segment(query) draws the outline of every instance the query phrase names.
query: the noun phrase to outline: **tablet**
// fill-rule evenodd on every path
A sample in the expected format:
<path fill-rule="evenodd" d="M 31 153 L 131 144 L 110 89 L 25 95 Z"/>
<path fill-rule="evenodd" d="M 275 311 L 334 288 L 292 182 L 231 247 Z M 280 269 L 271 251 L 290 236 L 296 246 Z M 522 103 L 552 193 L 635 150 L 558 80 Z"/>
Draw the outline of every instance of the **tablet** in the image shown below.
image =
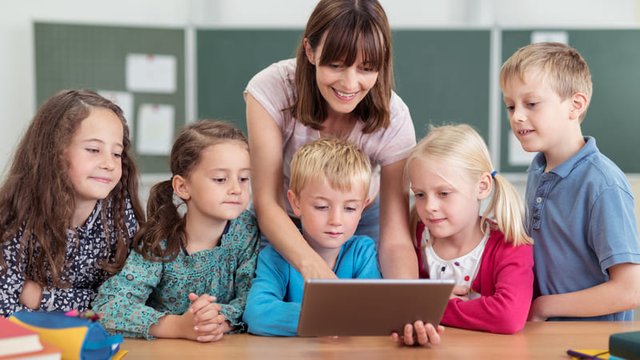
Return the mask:
<path fill-rule="evenodd" d="M 312 279 L 306 281 L 297 332 L 299 336 L 352 336 L 389 335 L 394 331 L 401 333 L 405 324 L 420 320 L 434 324 L 439 324 L 454 285 L 454 280 L 424 280 L 362 279 Z"/>

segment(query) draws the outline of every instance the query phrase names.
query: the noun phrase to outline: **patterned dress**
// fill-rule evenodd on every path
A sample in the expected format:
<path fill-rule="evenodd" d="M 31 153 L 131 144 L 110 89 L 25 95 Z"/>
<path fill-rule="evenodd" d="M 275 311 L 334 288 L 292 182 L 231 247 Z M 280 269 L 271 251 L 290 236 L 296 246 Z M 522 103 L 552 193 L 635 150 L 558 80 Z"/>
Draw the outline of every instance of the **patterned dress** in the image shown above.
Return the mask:
<path fill-rule="evenodd" d="M 173 261 L 165 262 L 147 260 L 135 250 L 131 253 L 121 273 L 104 282 L 93 304 L 94 310 L 103 314 L 102 324 L 108 331 L 132 337 L 154 338 L 149 333 L 150 326 L 157 323 L 160 318 L 168 314 L 180 315 L 187 311 L 190 304 L 188 296 L 192 292 L 198 295 L 207 294 L 215 296 L 223 314 L 236 331 L 243 330 L 242 315 L 255 270 L 259 246 L 259 234 L 256 219 L 246 210 L 236 219 L 229 221 L 218 246 L 189 255 L 183 249 Z"/>
<path fill-rule="evenodd" d="M 107 258 L 113 260 L 116 247 L 116 237 L 113 228 L 113 215 L 110 203 L 99 200 L 83 226 L 67 231 L 66 265 L 62 273 L 62 280 L 71 286 L 67 288 L 49 287 L 43 289 L 40 309 L 47 311 L 67 311 L 72 309 L 87 310 L 95 296 L 100 285 L 112 275 L 100 267 L 100 260 Z M 18 301 L 25 281 L 25 271 L 27 267 L 26 249 L 21 245 L 23 228 L 11 240 L 2 244 L 3 255 L 6 263 L 6 272 L 0 275 L 0 315 L 9 316 L 14 312 L 27 308 Z M 126 203 L 125 220 L 129 238 L 132 239 L 139 226 L 129 199 Z M 109 228 L 110 238 L 106 238 L 105 228 Z M 102 208 L 106 203 L 107 209 L 103 213 Z M 21 254 L 19 262 L 17 254 Z"/>

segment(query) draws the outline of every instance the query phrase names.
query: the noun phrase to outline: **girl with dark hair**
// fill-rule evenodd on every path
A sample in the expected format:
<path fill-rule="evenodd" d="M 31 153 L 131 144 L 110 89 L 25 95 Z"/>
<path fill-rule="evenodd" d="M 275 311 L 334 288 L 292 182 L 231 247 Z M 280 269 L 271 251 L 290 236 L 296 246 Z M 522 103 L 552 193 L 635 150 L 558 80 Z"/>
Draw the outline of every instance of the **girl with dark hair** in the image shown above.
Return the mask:
<path fill-rule="evenodd" d="M 0 259 L 0 315 L 7 316 L 21 309 L 58 310 L 87 309 L 95 296 L 100 285 L 122 267 L 129 253 L 133 237 L 143 216 L 138 196 L 138 176 L 135 164 L 130 154 L 129 132 L 121 108 L 91 90 L 64 90 L 51 97 L 41 106 L 17 147 L 12 164 L 0 189 L 0 243 L 3 255 Z"/>
<path fill-rule="evenodd" d="M 109 280 L 102 286 L 94 303 L 94 310 L 103 313 L 102 324 L 107 330 L 134 337 L 184 338 L 204 342 L 220 340 L 226 332 L 243 329 L 242 317 L 251 281 L 254 275 L 259 246 L 257 222 L 247 209 L 249 198 L 249 151 L 246 139 L 241 131 L 225 123 L 203 120 L 186 126 L 180 133 L 171 150 L 171 164 L 172 178 L 155 185 L 151 190 L 147 206 L 148 220 L 134 238 L 134 249 L 121 272 Z"/>

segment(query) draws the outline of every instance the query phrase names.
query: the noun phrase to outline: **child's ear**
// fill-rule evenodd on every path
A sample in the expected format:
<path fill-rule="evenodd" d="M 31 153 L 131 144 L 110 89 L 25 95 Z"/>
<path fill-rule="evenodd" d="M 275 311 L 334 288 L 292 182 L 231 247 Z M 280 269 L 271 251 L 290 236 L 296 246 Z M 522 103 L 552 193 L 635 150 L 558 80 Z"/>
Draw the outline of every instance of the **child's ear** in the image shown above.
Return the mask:
<path fill-rule="evenodd" d="M 315 56 L 313 50 L 310 45 L 307 38 L 304 38 L 303 42 L 305 50 L 305 53 L 308 60 L 312 65 L 315 65 Z"/>
<path fill-rule="evenodd" d="M 299 200 L 298 196 L 291 190 L 287 190 L 287 197 L 290 204 L 294 213 L 297 217 L 300 217 L 301 215 Z"/>
<path fill-rule="evenodd" d="M 365 198 L 363 206 L 363 208 L 365 208 L 371 203 L 371 199 L 368 197 L 366 198 Z"/>
<path fill-rule="evenodd" d="M 188 186 L 185 178 L 179 175 L 174 175 L 172 179 L 172 186 L 174 190 L 174 193 L 178 195 L 182 200 L 186 201 L 190 200 L 190 194 Z"/>
<path fill-rule="evenodd" d="M 478 200 L 483 200 L 485 199 L 491 194 L 493 181 L 492 182 L 492 177 L 490 173 L 484 173 L 481 177 L 479 182 L 478 185 Z"/>
<path fill-rule="evenodd" d="M 574 120 L 579 119 L 582 114 L 587 108 L 589 101 L 588 97 L 583 93 L 578 92 L 574 94 L 571 98 L 571 108 L 570 119 Z"/>

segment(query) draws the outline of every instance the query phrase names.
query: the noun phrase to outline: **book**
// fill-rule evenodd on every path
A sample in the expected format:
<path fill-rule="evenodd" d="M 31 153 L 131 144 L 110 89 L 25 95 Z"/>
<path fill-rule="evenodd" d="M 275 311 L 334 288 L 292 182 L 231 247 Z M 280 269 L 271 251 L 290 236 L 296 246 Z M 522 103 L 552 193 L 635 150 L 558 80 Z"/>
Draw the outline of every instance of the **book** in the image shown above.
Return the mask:
<path fill-rule="evenodd" d="M 609 348 L 611 355 L 623 358 L 630 359 L 640 359 L 640 331 L 633 331 L 631 332 L 615 333 L 610 335 L 609 342 Z"/>
<path fill-rule="evenodd" d="M 0 317 L 0 356 L 12 355 L 43 350 L 37 333 L 31 330 L 21 326 L 1 316 Z"/>
<path fill-rule="evenodd" d="M 61 360 L 62 350 L 46 342 L 41 341 L 42 345 L 42 349 L 38 351 L 24 353 L 5 356 L 0 357 L 0 360 Z"/>
<path fill-rule="evenodd" d="M 601 349 L 567 349 L 567 353 L 571 358 L 576 360 L 585 359 L 611 359 L 608 351 Z"/>

